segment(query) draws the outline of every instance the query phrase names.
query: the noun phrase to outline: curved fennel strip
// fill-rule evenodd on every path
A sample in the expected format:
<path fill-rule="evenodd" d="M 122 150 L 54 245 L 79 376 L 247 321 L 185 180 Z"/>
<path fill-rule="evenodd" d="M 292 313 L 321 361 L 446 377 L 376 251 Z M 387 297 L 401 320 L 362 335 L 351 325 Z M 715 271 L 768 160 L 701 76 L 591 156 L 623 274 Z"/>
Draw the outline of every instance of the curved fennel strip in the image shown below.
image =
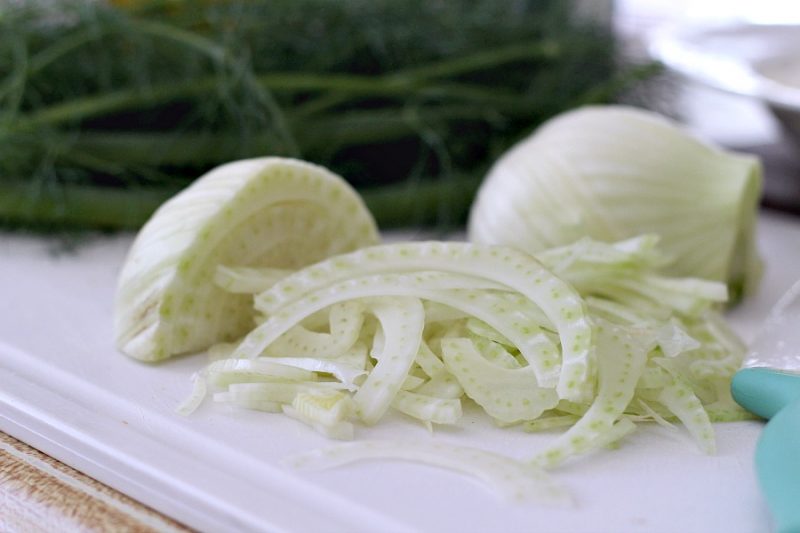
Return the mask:
<path fill-rule="evenodd" d="M 354 432 L 353 424 L 348 419 L 353 409 L 351 397 L 343 393 L 332 390 L 312 390 L 298 393 L 291 401 L 291 405 L 283 404 L 282 409 L 285 414 L 310 426 L 318 432 L 329 438 L 340 440 L 349 440 L 353 438 Z"/>
<path fill-rule="evenodd" d="M 378 298 L 369 300 L 368 307 L 378 320 L 384 335 L 384 348 L 374 368 L 353 396 L 356 413 L 366 424 L 373 424 L 381 418 L 400 389 L 418 352 L 424 326 L 424 310 L 420 299 L 408 297 Z"/>
<path fill-rule="evenodd" d="M 366 366 L 366 351 L 363 347 L 359 350 L 351 352 L 353 357 L 333 358 L 287 357 L 270 357 L 269 361 L 291 367 L 331 375 L 342 383 L 349 390 L 357 390 L 356 380 L 367 373 Z"/>
<path fill-rule="evenodd" d="M 310 331 L 301 324 L 295 325 L 270 344 L 264 354 L 272 356 L 337 357 L 353 347 L 359 337 L 364 319 L 364 308 L 360 302 L 350 300 L 332 305 L 329 312 L 329 333 Z"/>
<path fill-rule="evenodd" d="M 330 386 L 335 383 L 305 382 L 265 382 L 263 383 L 236 383 L 229 386 L 227 391 L 215 393 L 213 398 L 217 402 L 228 402 L 244 408 L 262 410 L 272 412 L 281 412 L 280 405 L 292 402 L 300 392 L 329 391 L 336 390 Z"/>
<path fill-rule="evenodd" d="M 316 378 L 312 371 L 300 368 L 277 363 L 265 358 L 256 359 L 223 359 L 215 361 L 206 367 L 202 374 L 208 383 L 214 386 L 227 386 L 234 383 L 267 382 L 278 381 L 314 381 Z"/>
<path fill-rule="evenodd" d="M 644 370 L 650 348 L 632 335 L 623 327 L 607 323 L 596 326 L 596 341 L 598 345 L 598 392 L 590 408 L 573 426 L 537 455 L 534 462 L 546 466 L 555 466 L 572 456 L 584 453 L 593 449 L 606 442 L 603 437 L 611 432 L 634 396 L 637 383 Z"/>
<path fill-rule="evenodd" d="M 278 281 L 292 273 L 292 270 L 266 267 L 254 268 L 256 267 L 234 267 L 223 265 L 218 265 L 215 272 L 214 279 L 214 283 L 221 288 L 228 292 L 242 294 L 256 294 L 268 289 Z"/>
<path fill-rule="evenodd" d="M 472 334 L 470 338 L 480 353 L 483 358 L 497 366 L 508 369 L 517 369 L 523 367 L 514 355 L 508 351 L 504 345 L 500 343 L 478 335 Z M 540 386 L 543 383 L 539 382 Z"/>
<path fill-rule="evenodd" d="M 263 158 L 234 162 L 214 169 L 160 207 L 139 233 L 130 250 L 118 280 L 114 319 L 116 344 L 126 355 L 145 360 L 160 360 L 176 354 L 200 350 L 218 342 L 231 340 L 244 334 L 251 325 L 253 313 L 249 297 L 226 292 L 213 283 L 217 265 L 296 268 L 332 255 L 376 243 L 378 236 L 373 219 L 359 197 L 345 181 L 321 167 L 295 160 L 278 158 Z"/>
<path fill-rule="evenodd" d="M 414 392 L 400 390 L 397 394 L 391 404 L 393 408 L 405 414 L 427 423 L 446 424 L 456 424 L 462 416 L 461 400 L 457 398 L 441 398 L 421 394 Z"/>
<path fill-rule="evenodd" d="M 447 371 L 443 363 L 436 354 L 434 354 L 424 338 L 421 340 L 418 352 L 415 358 L 415 362 L 420 368 L 429 378 L 433 378 Z"/>
<path fill-rule="evenodd" d="M 713 428 L 708 414 L 690 386 L 681 377 L 673 377 L 673 381 L 658 393 L 657 400 L 670 410 L 684 425 L 692 436 L 702 451 L 708 454 L 714 454 L 716 447 Z"/>
<path fill-rule="evenodd" d="M 572 287 L 551 273 L 529 255 L 511 248 L 483 246 L 456 242 L 424 242 L 373 246 L 320 262 L 284 279 L 256 297 L 256 308 L 266 314 L 270 314 L 305 295 L 346 279 L 383 273 L 433 270 L 482 278 L 502 284 L 530 299 L 542 310 L 558 332 L 561 344 L 562 365 L 557 388 L 560 397 L 577 400 L 590 398 L 595 372 L 592 349 L 592 328 L 582 299 Z"/>
<path fill-rule="evenodd" d="M 449 399 L 459 399 L 463 396 L 464 392 L 463 388 L 452 374 L 445 370 L 430 379 L 420 386 L 414 389 L 415 393 L 431 396 L 436 398 Z"/>
<path fill-rule="evenodd" d="M 536 377 L 531 367 L 512 369 L 502 368 L 492 364 L 481 356 L 471 341 L 465 338 L 446 338 L 441 341 L 445 364 L 462 386 L 466 394 L 482 407 L 489 415 L 503 422 L 514 422 L 537 419 L 545 410 L 555 407 L 558 403 L 559 399 L 554 389 L 537 387 Z"/>
<path fill-rule="evenodd" d="M 294 455 L 285 461 L 289 466 L 299 469 L 314 470 L 336 467 L 357 461 L 375 459 L 396 459 L 418 462 L 463 473 L 481 482 L 502 499 L 523 503 L 534 503 L 571 504 L 571 498 L 565 490 L 554 483 L 544 471 L 532 465 L 524 463 L 487 451 L 437 442 L 398 440 L 386 441 L 364 441 L 348 443 Z"/>
<path fill-rule="evenodd" d="M 742 288 L 747 292 L 755 287 L 761 272 L 754 231 L 762 178 L 758 158 L 724 151 L 699 141 L 676 124 L 653 113 L 622 106 L 583 107 L 550 120 L 500 158 L 484 180 L 470 214 L 468 231 L 470 240 L 481 243 L 511 245 L 534 254 L 552 247 L 568 244 L 587 236 L 603 241 L 614 241 L 647 233 L 660 234 L 663 251 L 675 260 L 665 269 L 673 275 L 698 277 L 728 283 L 733 289 Z"/>

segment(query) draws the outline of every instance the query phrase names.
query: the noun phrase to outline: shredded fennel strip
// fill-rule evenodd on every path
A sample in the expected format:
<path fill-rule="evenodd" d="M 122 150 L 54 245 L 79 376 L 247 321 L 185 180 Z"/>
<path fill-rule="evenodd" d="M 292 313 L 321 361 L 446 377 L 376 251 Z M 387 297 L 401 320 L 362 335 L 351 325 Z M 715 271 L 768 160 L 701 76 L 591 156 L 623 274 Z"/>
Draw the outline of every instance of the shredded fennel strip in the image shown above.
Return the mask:
<path fill-rule="evenodd" d="M 679 377 L 675 377 L 674 382 L 663 388 L 657 396 L 658 401 L 670 410 L 682 422 L 694 439 L 701 451 L 708 454 L 715 454 L 716 447 L 713 428 L 710 420 L 700 401 L 689 386 Z"/>
<path fill-rule="evenodd" d="M 597 326 L 598 360 L 599 383 L 597 396 L 589 409 L 578 422 L 535 457 L 534 461 L 538 464 L 549 466 L 555 466 L 569 457 L 589 451 L 602 442 L 605 434 L 611 431 L 615 423 L 623 414 L 634 395 L 636 385 L 644 369 L 648 349 L 640 345 L 624 327 L 606 323 Z"/>
<path fill-rule="evenodd" d="M 366 350 L 362 348 L 359 352 L 354 352 L 355 360 L 360 359 L 360 364 L 334 359 L 320 359 L 300 357 L 286 357 L 268 358 L 270 362 L 281 364 L 287 366 L 319 373 L 330 374 L 341 382 L 343 386 L 350 390 L 354 390 L 358 388 L 356 380 L 368 373 L 365 368 L 366 358 Z"/>
<path fill-rule="evenodd" d="M 375 440 L 357 441 L 294 455 L 286 459 L 285 463 L 292 468 L 307 470 L 316 470 L 336 467 L 357 461 L 375 459 L 395 459 L 413 461 L 463 473 L 481 482 L 504 500 L 520 503 L 544 503 L 569 506 L 573 502 L 567 491 L 555 484 L 544 471 L 532 465 L 520 462 L 491 452 L 443 443 L 402 440 L 383 441 Z"/>
<path fill-rule="evenodd" d="M 291 405 L 282 405 L 284 414 L 305 423 L 326 437 L 339 440 L 352 440 L 354 433 L 354 426 L 347 420 L 353 408 L 350 396 L 336 391 L 313 391 L 301 392 L 294 397 Z"/>
<path fill-rule="evenodd" d="M 446 305 L 431 301 L 425 301 L 423 304 L 425 309 L 426 321 L 427 324 L 432 324 L 438 322 L 448 322 L 465 318 L 470 315 Z"/>
<path fill-rule="evenodd" d="M 525 431 L 533 432 L 544 431 L 552 429 L 572 426 L 580 417 L 576 415 L 566 414 L 564 415 L 560 415 L 541 417 L 534 420 L 525 421 L 522 426 Z"/>
<path fill-rule="evenodd" d="M 427 381 L 425 379 L 411 374 L 409 373 L 403 381 L 400 388 L 401 391 L 413 391 L 417 389 L 423 385 Z"/>
<path fill-rule="evenodd" d="M 278 281 L 284 278 L 294 271 L 291 270 L 266 267 L 257 268 L 251 267 L 237 267 L 222 265 L 218 265 L 214 277 L 214 283 L 221 288 L 228 292 L 240 294 L 256 294 L 268 289 Z"/>
<path fill-rule="evenodd" d="M 503 368 L 512 369 L 521 368 L 522 366 L 516 358 L 501 344 L 483 337 L 472 335 L 470 337 L 473 342 L 482 356 L 489 361 Z"/>
<path fill-rule="evenodd" d="M 536 419 L 543 412 L 556 406 L 559 400 L 554 389 L 538 387 L 534 373 L 530 367 L 515 369 L 508 369 L 493 365 L 481 356 L 472 341 L 466 338 L 444 338 L 441 343 L 446 366 L 458 380 L 467 395 L 480 405 L 491 416 L 503 422 L 513 422 Z"/>
<path fill-rule="evenodd" d="M 442 372 L 433 377 L 423 384 L 415 389 L 416 393 L 444 399 L 460 399 L 464 394 L 464 390 L 453 375 L 445 369 Z"/>
<path fill-rule="evenodd" d="M 358 339 L 364 320 L 363 305 L 355 299 L 331 305 L 329 313 L 329 333 L 324 333 L 312 331 L 300 324 L 294 325 L 268 346 L 264 353 L 270 356 L 336 357 L 350 349 Z"/>
<path fill-rule="evenodd" d="M 193 387 L 190 394 L 176 409 L 176 413 L 186 416 L 192 413 L 201 405 L 207 394 L 207 386 L 205 378 L 202 374 L 198 373 L 192 376 Z"/>
<path fill-rule="evenodd" d="M 676 431 L 677 429 L 674 424 L 671 423 L 662 416 L 647 403 L 644 400 L 640 398 L 638 402 L 645 414 L 649 417 L 660 426 L 671 431 Z"/>
<path fill-rule="evenodd" d="M 451 399 L 435 397 L 408 391 L 400 390 L 391 404 L 393 408 L 405 414 L 425 422 L 440 424 L 456 424 L 462 416 L 461 400 L 457 398 Z"/>
<path fill-rule="evenodd" d="M 380 323 L 385 336 L 385 348 L 377 363 L 357 392 L 352 397 L 358 415 L 366 424 L 375 424 L 386 411 L 400 389 L 418 351 L 424 325 L 424 309 L 419 299 L 407 298 L 377 298 L 370 302 L 369 307 Z"/>
<path fill-rule="evenodd" d="M 312 381 L 316 378 L 313 372 L 272 362 L 263 357 L 254 360 L 242 359 L 224 359 L 213 362 L 207 366 L 204 372 L 207 382 L 215 386 L 225 386 L 232 383 L 274 381 Z"/>
<path fill-rule="evenodd" d="M 511 348 L 515 346 L 513 342 L 486 323 L 473 317 L 469 317 L 465 323 L 466 329 L 476 337 L 480 337 L 506 347 Z"/>
<path fill-rule="evenodd" d="M 430 348 L 424 338 L 423 338 L 420 343 L 419 349 L 414 362 L 419 365 L 423 372 L 432 378 L 445 371 L 445 367 L 443 362 L 439 358 Z"/>

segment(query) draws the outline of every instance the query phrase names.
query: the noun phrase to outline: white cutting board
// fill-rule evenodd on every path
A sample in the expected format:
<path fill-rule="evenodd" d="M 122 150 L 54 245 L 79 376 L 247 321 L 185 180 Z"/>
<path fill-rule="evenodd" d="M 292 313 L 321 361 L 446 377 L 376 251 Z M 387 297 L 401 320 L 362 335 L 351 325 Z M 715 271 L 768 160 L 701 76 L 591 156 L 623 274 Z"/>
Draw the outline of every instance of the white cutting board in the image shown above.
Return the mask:
<path fill-rule="evenodd" d="M 281 459 L 294 452 L 313 449 L 331 443 L 299 423 L 279 415 L 238 411 L 207 404 L 188 419 L 174 414 L 174 408 L 190 390 L 189 375 L 204 364 L 204 357 L 187 357 L 151 367 L 117 354 L 110 339 L 113 286 L 131 237 L 97 237 L 64 254 L 52 240 L 7 234 L 0 236 L 0 429 L 186 524 L 205 531 L 259 530 L 300 532 L 355 531 L 506 532 L 516 531 L 563 532 L 767 532 L 770 528 L 768 513 L 756 486 L 751 457 L 761 424 L 757 422 L 717 424 L 718 455 L 703 456 L 687 441 L 674 438 L 657 427 L 644 427 L 628 438 L 620 450 L 600 452 L 552 473 L 576 496 L 573 508 L 505 504 L 467 477 L 428 466 L 391 461 L 370 461 L 323 472 L 297 472 L 282 467 Z M 764 213 L 760 225 L 760 246 L 769 266 L 760 294 L 730 314 L 742 336 L 749 337 L 772 303 L 800 274 L 800 220 Z M 519 459 L 530 457 L 554 436 L 495 428 L 479 416 L 468 416 L 459 428 L 436 430 L 435 438 L 503 453 Z M 375 427 L 359 429 L 360 438 L 431 438 L 423 427 L 398 415 Z"/>

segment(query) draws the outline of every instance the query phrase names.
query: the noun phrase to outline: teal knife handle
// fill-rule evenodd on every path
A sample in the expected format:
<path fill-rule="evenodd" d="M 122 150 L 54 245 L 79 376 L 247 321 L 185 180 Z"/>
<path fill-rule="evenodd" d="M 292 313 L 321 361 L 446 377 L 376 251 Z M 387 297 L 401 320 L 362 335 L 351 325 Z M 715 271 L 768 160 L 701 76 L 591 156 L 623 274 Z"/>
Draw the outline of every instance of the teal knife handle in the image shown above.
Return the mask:
<path fill-rule="evenodd" d="M 757 444 L 755 463 L 759 481 L 773 515 L 777 533 L 800 533 L 800 375 L 761 368 L 741 369 L 735 376 L 732 385 L 732 392 L 735 400 L 748 410 L 770 420 L 766 425 Z"/>

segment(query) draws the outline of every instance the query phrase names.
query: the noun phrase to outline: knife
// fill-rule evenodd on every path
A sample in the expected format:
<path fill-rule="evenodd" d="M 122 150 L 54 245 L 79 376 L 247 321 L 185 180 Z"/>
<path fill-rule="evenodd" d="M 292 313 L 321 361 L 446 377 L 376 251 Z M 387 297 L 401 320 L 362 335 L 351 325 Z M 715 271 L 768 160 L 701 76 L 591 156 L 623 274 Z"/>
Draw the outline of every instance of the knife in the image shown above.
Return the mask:
<path fill-rule="evenodd" d="M 759 416 L 769 420 L 762 432 L 757 444 L 755 462 L 758 479 L 773 516 L 777 533 L 800 533 L 800 280 L 779 301 L 769 314 L 762 327 L 751 344 L 749 353 L 741 368 L 734 376 L 731 387 L 733 397 L 742 407 Z"/>

